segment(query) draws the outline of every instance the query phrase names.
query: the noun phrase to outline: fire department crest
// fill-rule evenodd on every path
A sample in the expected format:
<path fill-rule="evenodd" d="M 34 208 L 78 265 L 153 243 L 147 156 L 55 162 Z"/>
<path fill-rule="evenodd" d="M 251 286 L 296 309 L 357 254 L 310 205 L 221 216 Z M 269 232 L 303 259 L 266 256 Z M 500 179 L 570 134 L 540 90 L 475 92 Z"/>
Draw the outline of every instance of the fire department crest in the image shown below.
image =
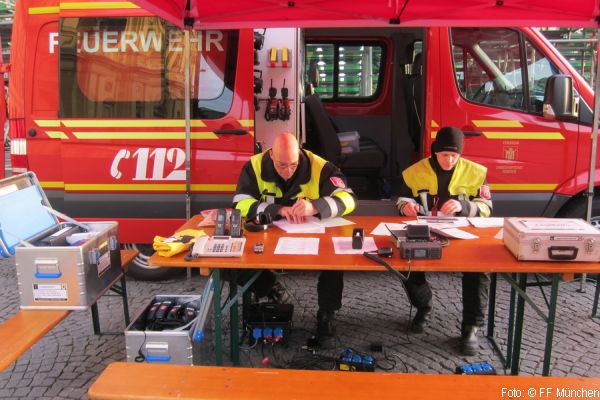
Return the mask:
<path fill-rule="evenodd" d="M 339 177 L 330 177 L 330 180 L 335 187 L 342 188 L 342 189 L 346 187 L 344 181 Z"/>
<path fill-rule="evenodd" d="M 480 197 L 484 199 L 489 200 L 491 197 L 491 193 L 488 185 L 482 185 L 480 188 Z"/>

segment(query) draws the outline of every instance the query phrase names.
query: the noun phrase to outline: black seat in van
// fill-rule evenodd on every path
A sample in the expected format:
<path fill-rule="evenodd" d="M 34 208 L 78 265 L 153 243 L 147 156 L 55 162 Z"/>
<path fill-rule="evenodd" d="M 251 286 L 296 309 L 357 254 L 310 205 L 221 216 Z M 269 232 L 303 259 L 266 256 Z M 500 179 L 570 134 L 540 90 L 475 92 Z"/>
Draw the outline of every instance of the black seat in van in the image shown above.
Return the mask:
<path fill-rule="evenodd" d="M 359 146 L 359 151 L 343 154 L 338 136 L 338 132 L 334 123 L 327 113 L 321 100 L 317 94 L 306 95 L 305 102 L 307 119 L 307 148 L 339 167 L 346 176 L 367 175 L 377 178 L 379 174 L 380 169 L 384 167 L 386 162 L 386 155 L 382 149 L 373 142 L 367 146 Z"/>

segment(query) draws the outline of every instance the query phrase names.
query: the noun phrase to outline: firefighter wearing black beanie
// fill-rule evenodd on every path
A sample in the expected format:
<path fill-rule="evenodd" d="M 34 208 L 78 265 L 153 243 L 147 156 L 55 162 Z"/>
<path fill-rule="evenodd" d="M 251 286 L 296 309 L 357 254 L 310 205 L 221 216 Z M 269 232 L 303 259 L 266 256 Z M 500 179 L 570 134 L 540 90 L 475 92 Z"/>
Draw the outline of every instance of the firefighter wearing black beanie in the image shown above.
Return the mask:
<path fill-rule="evenodd" d="M 463 158 L 464 134 L 460 129 L 448 126 L 441 128 L 431 146 L 433 156 L 421 160 L 404 170 L 402 174 L 403 185 L 397 203 L 400 215 L 411 217 L 418 215 L 445 215 L 471 217 L 487 217 L 491 215 L 492 209 L 491 195 L 486 181 L 487 169 L 483 166 Z M 489 273 L 462 273 L 462 295 L 463 311 L 461 329 L 461 353 L 469 356 L 476 355 L 480 349 L 477 334 L 478 329 L 483 326 L 489 291 Z M 417 310 L 411 324 L 411 330 L 416 333 L 423 333 L 433 308 L 431 288 L 428 283 L 424 272 L 413 271 L 405 285 L 411 303 Z"/>
<path fill-rule="evenodd" d="M 435 140 L 432 145 L 432 153 L 447 151 L 462 154 L 463 150 L 464 140 L 464 134 L 460 129 L 453 127 L 447 126 L 449 127 L 444 127 L 438 132 Z"/>

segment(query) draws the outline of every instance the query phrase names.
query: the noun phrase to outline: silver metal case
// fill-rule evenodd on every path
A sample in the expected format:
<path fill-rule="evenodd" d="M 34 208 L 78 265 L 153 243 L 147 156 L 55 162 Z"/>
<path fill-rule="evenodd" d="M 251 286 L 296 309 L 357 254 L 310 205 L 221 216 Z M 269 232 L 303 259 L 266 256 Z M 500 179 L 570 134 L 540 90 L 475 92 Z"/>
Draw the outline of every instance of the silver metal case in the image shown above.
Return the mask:
<path fill-rule="evenodd" d="M 552 261 L 563 262 L 567 261 L 582 262 L 600 262 L 600 231 L 581 219 L 545 218 L 528 218 L 514 217 L 505 219 L 504 226 L 503 240 L 505 245 L 518 260 L 544 261 Z"/>
<path fill-rule="evenodd" d="M 193 323 L 174 327 L 166 327 L 161 330 L 153 330 L 147 319 L 147 314 L 152 306 L 157 302 L 169 301 L 182 304 L 195 304 L 199 309 L 202 296 L 198 295 L 156 295 L 152 299 L 133 320 L 131 324 L 126 328 L 125 336 L 127 362 L 169 363 L 167 364 L 194 365 L 207 364 L 212 350 L 208 338 L 198 343 L 194 343 L 191 338 L 192 334 Z"/>
<path fill-rule="evenodd" d="M 40 243 L 58 243 L 47 239 L 63 229 L 67 230 L 75 224 L 69 223 L 60 223 L 55 215 L 47 210 L 50 205 L 34 174 L 30 172 L 8 178 L 0 181 L 0 255 L 5 257 L 14 255 L 16 268 L 21 309 L 52 309 L 85 310 L 95 303 L 98 298 L 122 276 L 119 246 L 117 238 L 119 223 L 110 221 L 84 223 L 90 233 L 86 239 L 70 246 L 65 240 L 64 245 L 45 246 Z"/>

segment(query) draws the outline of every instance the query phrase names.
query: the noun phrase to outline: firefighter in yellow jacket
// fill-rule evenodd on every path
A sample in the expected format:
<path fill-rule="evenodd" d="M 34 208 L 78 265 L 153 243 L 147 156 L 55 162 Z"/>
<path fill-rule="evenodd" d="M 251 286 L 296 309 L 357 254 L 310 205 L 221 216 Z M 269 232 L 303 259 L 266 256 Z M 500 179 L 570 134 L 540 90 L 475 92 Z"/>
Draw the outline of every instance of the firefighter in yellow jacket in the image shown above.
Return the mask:
<path fill-rule="evenodd" d="M 313 216 L 323 219 L 346 215 L 352 212 L 356 206 L 356 196 L 346 183 L 346 178 L 336 166 L 309 151 L 300 149 L 296 139 L 291 133 L 281 133 L 275 139 L 272 148 L 252 157 L 243 168 L 239 178 L 233 205 L 248 219 L 254 219 L 262 213 L 267 215 L 273 220 L 285 218 L 291 223 L 302 223 L 306 217 Z M 333 323 L 335 311 L 341 307 L 343 284 L 343 271 L 321 271 L 317 288 L 319 309 L 317 315 L 317 333 L 322 336 L 332 336 L 334 328 Z M 275 282 L 275 277 L 271 271 L 264 271 L 257 280 L 252 288 L 257 296 L 269 291 Z"/>
<path fill-rule="evenodd" d="M 413 217 L 419 215 L 461 216 L 472 217 L 490 217 L 492 210 L 492 202 L 489 188 L 486 182 L 486 168 L 461 157 L 465 135 L 459 128 L 445 127 L 438 132 L 436 139 L 432 145 L 432 157 L 419 161 L 402 172 L 403 186 L 400 191 L 397 206 L 401 215 Z M 489 290 L 489 274 L 481 273 L 463 273 L 462 282 L 462 290 L 463 312 L 461 328 L 461 352 L 466 355 L 475 355 L 478 351 L 477 329 L 483 325 Z M 432 292 L 423 272 L 412 272 L 406 285 L 411 303 L 417 310 L 410 329 L 417 333 L 423 332 L 432 309 Z"/>

